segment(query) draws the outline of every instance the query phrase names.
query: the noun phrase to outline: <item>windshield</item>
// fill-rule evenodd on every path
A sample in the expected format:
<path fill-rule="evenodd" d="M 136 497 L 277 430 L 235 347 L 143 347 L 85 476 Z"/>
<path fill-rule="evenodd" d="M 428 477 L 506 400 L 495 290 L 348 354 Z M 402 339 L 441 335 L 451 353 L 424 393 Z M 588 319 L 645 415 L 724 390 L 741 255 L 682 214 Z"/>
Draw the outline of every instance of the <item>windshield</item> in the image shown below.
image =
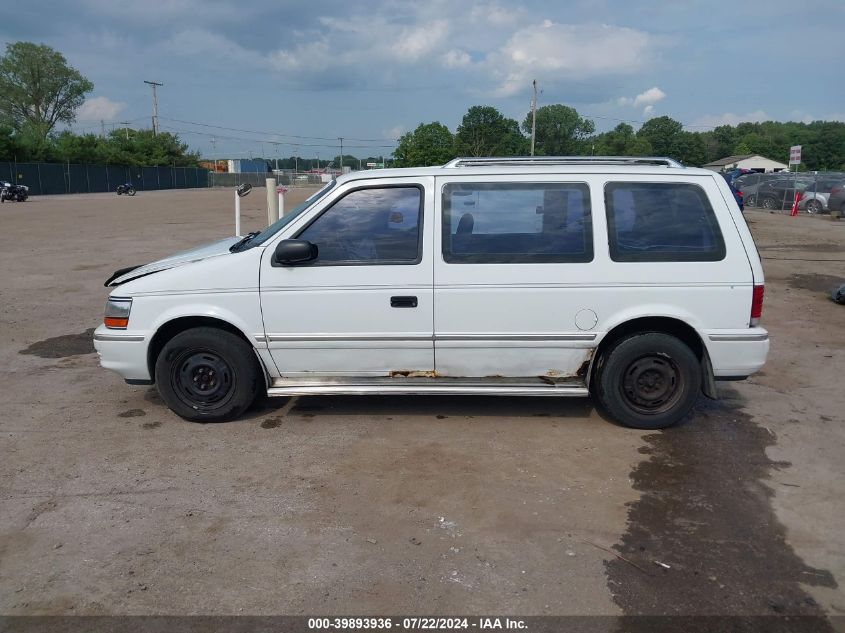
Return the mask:
<path fill-rule="evenodd" d="M 295 219 L 303 212 L 328 193 L 336 184 L 336 180 L 332 179 L 328 184 L 308 198 L 302 203 L 293 209 L 278 220 L 260 232 L 253 238 L 243 246 L 245 250 L 262 244 Z"/>

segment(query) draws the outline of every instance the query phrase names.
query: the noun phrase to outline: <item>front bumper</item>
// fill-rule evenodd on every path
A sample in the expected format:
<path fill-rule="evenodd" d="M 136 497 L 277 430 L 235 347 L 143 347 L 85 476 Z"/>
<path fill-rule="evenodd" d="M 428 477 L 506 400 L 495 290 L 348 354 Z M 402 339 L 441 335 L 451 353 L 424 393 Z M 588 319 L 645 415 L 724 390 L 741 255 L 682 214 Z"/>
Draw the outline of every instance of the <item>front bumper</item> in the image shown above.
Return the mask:
<path fill-rule="evenodd" d="M 142 383 L 149 383 L 152 379 L 147 362 L 148 354 L 149 336 L 143 332 L 108 329 L 104 325 L 100 325 L 94 332 L 94 346 L 98 354 L 101 367 L 117 373 L 129 382 Z"/>

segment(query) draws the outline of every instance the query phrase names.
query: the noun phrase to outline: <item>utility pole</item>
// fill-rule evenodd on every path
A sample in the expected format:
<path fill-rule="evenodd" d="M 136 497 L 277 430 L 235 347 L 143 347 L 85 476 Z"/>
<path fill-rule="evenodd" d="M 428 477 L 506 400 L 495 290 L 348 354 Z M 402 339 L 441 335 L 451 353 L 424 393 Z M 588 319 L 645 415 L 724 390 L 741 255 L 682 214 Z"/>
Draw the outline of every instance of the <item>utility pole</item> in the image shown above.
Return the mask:
<path fill-rule="evenodd" d="M 537 82 L 535 78 L 532 83 L 533 89 L 533 96 L 531 104 L 532 121 L 531 136 L 531 144 L 530 155 L 533 157 L 535 153 L 536 124 L 537 89 Z"/>
<path fill-rule="evenodd" d="M 121 121 L 120 124 L 124 126 L 125 130 L 125 135 L 127 142 L 129 139 L 129 126 L 131 122 L 127 121 Z"/>
<path fill-rule="evenodd" d="M 104 120 L 102 119 L 100 120 L 101 130 L 101 137 L 104 138 L 105 138 L 106 134 Z"/>
<path fill-rule="evenodd" d="M 152 117 L 153 133 L 155 137 L 158 133 L 159 129 L 158 121 L 157 106 L 157 95 L 156 88 L 159 86 L 163 86 L 163 84 L 158 82 L 144 80 L 144 83 L 150 85 L 152 89 L 152 93 L 153 115 Z"/>
<path fill-rule="evenodd" d="M 216 146 L 216 137 L 212 136 L 210 142 L 211 142 L 214 158 L 214 172 L 216 176 L 217 170 Z"/>
<path fill-rule="evenodd" d="M 343 137 L 338 137 L 338 138 L 340 142 L 340 169 L 341 175 L 343 172 Z"/>

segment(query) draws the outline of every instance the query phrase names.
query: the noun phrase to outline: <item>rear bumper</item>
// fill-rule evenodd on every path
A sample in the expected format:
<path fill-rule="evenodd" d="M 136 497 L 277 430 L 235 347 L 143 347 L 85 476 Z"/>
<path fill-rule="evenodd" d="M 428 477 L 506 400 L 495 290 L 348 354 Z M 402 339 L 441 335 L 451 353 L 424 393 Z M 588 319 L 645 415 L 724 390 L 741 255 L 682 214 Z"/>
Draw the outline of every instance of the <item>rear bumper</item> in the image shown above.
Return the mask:
<path fill-rule="evenodd" d="M 101 324 L 94 332 L 94 346 L 99 356 L 100 364 L 103 368 L 116 372 L 128 382 L 138 384 L 150 384 L 151 378 L 147 362 L 148 339 L 145 333 L 141 332 L 124 331 L 108 329 Z"/>
<path fill-rule="evenodd" d="M 708 332 L 706 344 L 716 380 L 723 377 L 727 379 L 748 376 L 760 370 L 766 362 L 770 344 L 768 333 L 764 328 L 750 328 L 741 330 L 722 330 Z"/>

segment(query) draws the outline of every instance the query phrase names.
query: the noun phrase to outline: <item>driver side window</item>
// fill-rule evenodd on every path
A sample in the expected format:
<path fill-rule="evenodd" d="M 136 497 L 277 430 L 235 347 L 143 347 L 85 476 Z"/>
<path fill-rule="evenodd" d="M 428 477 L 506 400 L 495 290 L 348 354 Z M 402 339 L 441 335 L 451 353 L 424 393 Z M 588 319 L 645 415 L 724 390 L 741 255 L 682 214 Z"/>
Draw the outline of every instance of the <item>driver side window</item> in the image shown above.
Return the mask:
<path fill-rule="evenodd" d="M 351 191 L 335 203 L 298 234 L 297 238 L 309 241 L 317 245 L 319 254 L 314 265 L 349 265 L 416 264 L 421 260 L 421 250 L 422 188 L 415 186 L 368 188 Z"/>

